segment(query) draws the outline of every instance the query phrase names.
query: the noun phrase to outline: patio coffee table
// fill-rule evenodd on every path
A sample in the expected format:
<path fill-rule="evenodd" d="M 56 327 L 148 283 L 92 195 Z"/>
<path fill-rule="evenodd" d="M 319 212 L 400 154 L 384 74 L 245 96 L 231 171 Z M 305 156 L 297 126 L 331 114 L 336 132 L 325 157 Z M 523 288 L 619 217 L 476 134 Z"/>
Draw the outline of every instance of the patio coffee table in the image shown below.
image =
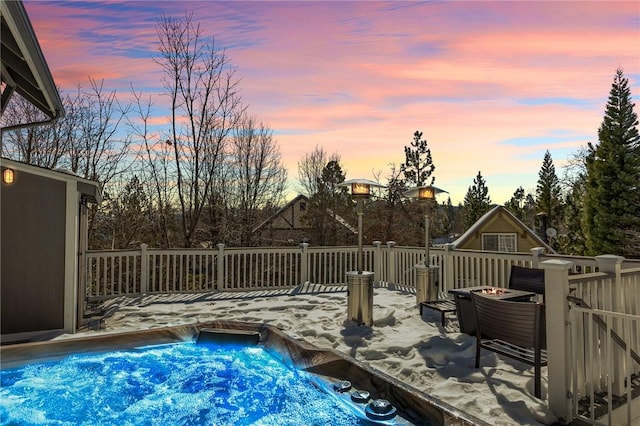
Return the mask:
<path fill-rule="evenodd" d="M 453 299 L 442 299 L 440 300 L 428 301 L 420 303 L 420 316 L 422 316 L 424 308 L 428 308 L 440 312 L 441 316 L 441 324 L 444 328 L 446 321 L 446 314 L 456 312 L 456 307 L 455 303 Z"/>
<path fill-rule="evenodd" d="M 477 286 L 473 287 L 468 287 L 449 290 L 449 294 L 453 294 L 456 307 L 456 311 L 461 332 L 475 336 L 476 326 L 475 312 L 471 298 L 471 292 L 479 292 L 500 300 L 521 301 L 529 301 L 536 293 L 525 291 L 503 288 L 488 286 Z"/>

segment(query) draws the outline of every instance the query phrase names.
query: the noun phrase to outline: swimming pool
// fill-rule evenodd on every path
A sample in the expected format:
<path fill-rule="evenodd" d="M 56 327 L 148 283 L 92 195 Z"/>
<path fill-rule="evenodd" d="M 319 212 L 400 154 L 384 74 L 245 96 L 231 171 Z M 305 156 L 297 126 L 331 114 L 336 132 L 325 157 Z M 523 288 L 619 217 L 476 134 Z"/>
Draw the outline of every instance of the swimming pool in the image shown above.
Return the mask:
<path fill-rule="evenodd" d="M 365 424 L 363 415 L 374 401 L 388 401 L 399 415 L 393 421 L 432 425 L 462 425 L 485 424 L 470 416 L 401 384 L 335 351 L 319 349 L 291 338 L 277 329 L 266 325 L 217 321 L 213 323 L 146 331 L 4 346 L 0 350 L 3 386 L 16 383 L 33 387 L 43 386 L 49 393 L 57 392 L 58 403 L 49 397 L 52 410 L 79 405 L 80 396 L 93 392 L 101 396 L 73 416 L 69 424 L 80 422 L 110 424 L 136 423 L 135 419 L 144 418 L 143 424 L 153 424 L 154 419 L 165 419 L 154 424 L 332 424 Z M 238 347 L 233 355 L 223 355 L 223 361 L 208 361 L 200 352 L 203 348 L 194 344 L 202 331 L 211 328 L 222 330 L 238 330 L 255 333 L 260 345 Z M 48 379 L 41 379 L 35 372 L 42 370 L 42 362 L 57 366 L 60 360 L 69 358 L 69 353 L 81 360 L 80 375 L 99 390 L 85 390 L 76 385 L 72 391 L 59 389 L 57 384 L 65 374 L 60 369 Z M 228 383 L 236 382 L 240 389 L 261 389 L 258 385 L 246 381 L 257 369 L 252 359 L 276 372 L 275 378 L 257 380 L 266 386 L 252 396 L 240 397 L 238 390 L 231 387 L 225 390 Z M 348 394 L 338 389 L 347 380 L 356 389 L 370 393 L 370 403 L 349 404 Z M 157 359 L 160 349 L 175 353 L 186 362 L 179 367 L 165 366 Z M 132 359 L 146 357 L 159 368 L 144 367 L 136 373 L 128 372 Z M 113 382 L 120 391 L 113 399 L 100 395 L 103 381 Z M 24 405 L 24 396 L 2 395 L 2 407 Z M 30 403 L 17 418 L 47 418 Z M 294 409 L 303 405 L 311 407 L 311 414 L 301 414 Z M 123 422 L 118 413 L 131 413 L 134 420 Z M 223 334 L 223 339 L 236 341 L 239 334 Z M 0 421 L 5 424 L 9 414 L 1 412 Z M 146 376 L 144 383 L 136 384 L 137 376 Z M 121 367 L 116 370 L 104 370 L 106 365 Z M 206 347 L 207 352 L 217 352 L 214 347 Z M 216 370 L 222 372 L 221 378 L 215 375 Z M 161 390 L 150 394 L 149 389 Z M 235 404 L 244 400 L 244 406 Z"/>

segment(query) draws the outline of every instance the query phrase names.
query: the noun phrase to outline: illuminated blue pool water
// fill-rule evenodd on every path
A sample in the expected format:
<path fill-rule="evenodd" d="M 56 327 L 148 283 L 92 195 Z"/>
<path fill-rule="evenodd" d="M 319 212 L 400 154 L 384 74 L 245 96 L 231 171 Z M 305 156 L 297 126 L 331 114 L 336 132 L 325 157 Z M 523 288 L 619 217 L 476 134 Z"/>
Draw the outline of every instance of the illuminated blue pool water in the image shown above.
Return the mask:
<path fill-rule="evenodd" d="M 313 384 L 317 381 L 306 373 L 284 364 L 261 347 L 197 345 L 191 342 L 186 342 L 98 354 L 73 355 L 60 361 L 29 365 L 0 372 L 0 424 L 43 424 L 176 425 L 208 424 L 213 425 L 359 425 L 369 423 L 356 415 L 337 398 L 331 396 Z"/>

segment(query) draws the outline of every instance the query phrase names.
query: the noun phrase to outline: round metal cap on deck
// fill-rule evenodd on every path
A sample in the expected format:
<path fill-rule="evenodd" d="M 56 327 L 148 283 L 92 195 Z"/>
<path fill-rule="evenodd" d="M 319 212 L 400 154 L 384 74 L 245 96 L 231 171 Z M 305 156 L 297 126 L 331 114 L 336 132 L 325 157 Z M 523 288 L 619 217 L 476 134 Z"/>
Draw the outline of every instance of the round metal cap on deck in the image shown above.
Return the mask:
<path fill-rule="evenodd" d="M 354 402 L 361 403 L 367 403 L 370 398 L 370 394 L 368 391 L 356 390 L 351 393 L 351 398 Z"/>
<path fill-rule="evenodd" d="M 365 410 L 366 415 L 371 419 L 376 420 L 387 420 L 391 419 L 396 416 L 397 411 L 395 407 L 392 406 L 390 402 L 384 399 L 376 399 L 368 404 Z"/>
<path fill-rule="evenodd" d="M 343 381 L 339 381 L 335 383 L 334 384 L 334 390 L 341 393 L 346 392 L 350 390 L 352 386 L 350 381 L 344 380 Z"/>

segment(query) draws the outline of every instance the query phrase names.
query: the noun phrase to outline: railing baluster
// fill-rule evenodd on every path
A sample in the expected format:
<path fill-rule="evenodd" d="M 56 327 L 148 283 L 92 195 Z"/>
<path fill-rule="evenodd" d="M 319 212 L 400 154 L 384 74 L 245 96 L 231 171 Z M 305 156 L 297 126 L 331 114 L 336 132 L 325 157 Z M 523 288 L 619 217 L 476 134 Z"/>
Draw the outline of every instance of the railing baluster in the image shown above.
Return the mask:
<path fill-rule="evenodd" d="M 176 280 L 177 262 L 176 255 L 175 253 L 171 255 L 171 259 L 169 263 L 170 265 L 170 277 L 167 284 L 168 284 L 168 291 L 170 292 L 175 291 L 176 284 Z"/>
<path fill-rule="evenodd" d="M 125 281 L 124 279 L 125 285 L 125 293 L 127 294 L 131 294 L 132 292 L 130 288 L 130 265 L 131 257 L 129 256 L 125 256 Z"/>
<path fill-rule="evenodd" d="M 107 265 L 108 256 L 106 256 L 101 260 L 103 260 L 102 265 L 102 273 L 104 277 L 103 279 L 104 283 L 103 289 L 104 293 L 102 294 L 107 295 L 108 295 L 108 287 L 107 289 L 108 284 Z"/>
<path fill-rule="evenodd" d="M 227 267 L 225 276 L 226 282 L 226 288 L 234 288 L 236 275 L 235 270 L 235 255 L 228 251 L 227 250 L 226 258 L 225 262 Z"/>
<path fill-rule="evenodd" d="M 118 262 L 117 266 L 118 278 L 118 294 L 121 295 L 122 293 L 122 264 L 123 256 L 118 256 L 117 258 Z"/>
<path fill-rule="evenodd" d="M 173 272 L 175 269 L 173 263 L 174 259 L 174 255 L 167 255 L 165 259 L 166 263 L 166 274 L 164 278 L 164 288 L 167 292 L 171 291 L 172 281 L 173 283 L 172 275 L 173 277 Z"/>
<path fill-rule="evenodd" d="M 142 288 L 142 270 L 139 276 L 137 270 L 137 256 L 133 254 L 132 259 L 132 272 L 133 276 L 132 281 L 132 293 L 142 293 L 143 289 Z M 137 281 L 138 283 L 137 277 L 140 277 L 140 281 L 139 286 L 136 285 Z"/>
<path fill-rule="evenodd" d="M 161 282 L 162 270 L 162 255 L 154 255 L 149 255 L 151 261 L 150 263 L 152 268 L 153 280 L 149 290 L 151 292 L 160 291 L 159 284 L 160 280 Z"/>

